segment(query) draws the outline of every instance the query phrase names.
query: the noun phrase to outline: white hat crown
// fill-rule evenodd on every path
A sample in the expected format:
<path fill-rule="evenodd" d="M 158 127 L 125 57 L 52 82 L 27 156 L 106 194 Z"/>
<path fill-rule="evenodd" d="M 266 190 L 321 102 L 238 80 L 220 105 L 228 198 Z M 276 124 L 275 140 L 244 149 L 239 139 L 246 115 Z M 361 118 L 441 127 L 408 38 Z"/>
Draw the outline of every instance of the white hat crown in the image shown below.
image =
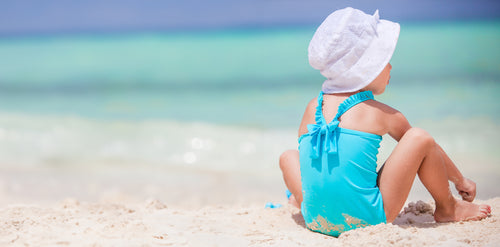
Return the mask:
<path fill-rule="evenodd" d="M 326 93 L 347 92 L 359 90 L 370 83 L 382 70 L 389 61 L 395 47 L 399 33 L 399 24 L 379 19 L 378 9 L 373 15 L 368 15 L 359 10 L 348 7 L 344 9 L 338 10 L 329 15 L 317 29 L 309 45 L 308 51 L 309 63 L 314 68 L 320 70 L 321 74 L 327 78 L 323 86 L 323 91 Z"/>

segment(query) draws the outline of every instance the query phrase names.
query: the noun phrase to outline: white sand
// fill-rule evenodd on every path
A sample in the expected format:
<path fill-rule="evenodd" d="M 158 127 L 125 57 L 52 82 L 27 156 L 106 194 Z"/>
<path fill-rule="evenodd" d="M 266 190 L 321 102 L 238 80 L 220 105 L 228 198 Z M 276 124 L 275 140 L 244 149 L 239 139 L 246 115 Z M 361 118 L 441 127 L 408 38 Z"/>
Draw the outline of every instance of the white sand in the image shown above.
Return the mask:
<path fill-rule="evenodd" d="M 148 200 L 142 203 L 119 202 L 80 202 L 74 199 L 67 199 L 53 205 L 17 205 L 11 204 L 0 208 L 0 246 L 10 245 L 19 246 L 205 246 L 498 246 L 500 242 L 500 219 L 497 212 L 500 212 L 500 196 L 483 202 L 492 205 L 493 216 L 478 222 L 465 222 L 441 224 L 433 222 L 431 205 L 419 203 L 404 211 L 394 224 L 383 224 L 355 230 L 342 234 L 339 239 L 308 231 L 305 227 L 299 210 L 287 205 L 277 209 L 268 209 L 258 206 L 241 207 L 228 205 L 217 207 L 213 206 L 196 209 L 190 209 L 170 207 L 157 200 Z"/>

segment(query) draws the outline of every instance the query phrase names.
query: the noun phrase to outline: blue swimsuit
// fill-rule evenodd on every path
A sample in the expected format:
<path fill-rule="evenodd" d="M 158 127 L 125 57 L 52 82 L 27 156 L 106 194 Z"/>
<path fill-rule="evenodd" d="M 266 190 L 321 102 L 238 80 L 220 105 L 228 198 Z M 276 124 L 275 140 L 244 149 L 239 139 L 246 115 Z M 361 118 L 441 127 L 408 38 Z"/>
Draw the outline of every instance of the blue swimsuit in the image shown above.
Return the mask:
<path fill-rule="evenodd" d="M 343 232 L 357 228 L 386 222 L 386 218 L 381 194 L 376 182 L 377 180 L 376 164 L 378 151 L 382 137 L 375 134 L 347 129 L 338 127 L 339 123 L 338 118 L 352 107 L 366 100 L 373 100 L 373 94 L 369 91 L 364 91 L 351 96 L 340 105 L 336 116 L 330 123 L 326 123 L 322 111 L 323 91 L 318 97 L 318 105 L 315 116 L 316 124 L 307 125 L 308 132 L 299 138 L 300 167 L 301 173 L 303 196 L 303 201 L 301 206 L 302 214 L 308 229 L 337 237 Z"/>

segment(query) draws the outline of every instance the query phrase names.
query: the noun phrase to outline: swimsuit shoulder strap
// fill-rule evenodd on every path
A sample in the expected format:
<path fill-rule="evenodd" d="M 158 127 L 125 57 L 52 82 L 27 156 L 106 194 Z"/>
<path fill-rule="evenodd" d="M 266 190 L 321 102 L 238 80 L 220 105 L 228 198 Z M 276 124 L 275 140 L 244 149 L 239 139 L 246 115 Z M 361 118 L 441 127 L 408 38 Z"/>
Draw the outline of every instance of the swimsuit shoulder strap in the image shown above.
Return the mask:
<path fill-rule="evenodd" d="M 354 106 L 367 100 L 373 100 L 374 98 L 373 93 L 370 91 L 364 91 L 353 95 L 348 98 L 339 105 L 337 113 L 335 117 L 332 121 L 336 120 L 343 114 L 347 111 Z"/>
<path fill-rule="evenodd" d="M 315 120 L 317 124 L 326 124 L 326 122 L 323 115 L 322 111 L 323 97 L 323 93 L 321 90 L 317 98 L 318 105 L 316 108 L 315 116 Z"/>

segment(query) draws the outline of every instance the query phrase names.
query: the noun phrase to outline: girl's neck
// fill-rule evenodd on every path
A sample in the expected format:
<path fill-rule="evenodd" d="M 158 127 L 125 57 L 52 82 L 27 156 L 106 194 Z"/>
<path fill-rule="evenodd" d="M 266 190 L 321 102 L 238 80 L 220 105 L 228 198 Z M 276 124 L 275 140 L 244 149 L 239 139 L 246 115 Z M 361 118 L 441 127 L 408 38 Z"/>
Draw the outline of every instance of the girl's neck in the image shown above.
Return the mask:
<path fill-rule="evenodd" d="M 362 92 L 362 90 L 357 90 L 359 91 L 349 92 L 344 93 L 340 93 L 324 94 L 327 95 L 331 95 L 341 97 L 349 97 L 356 94 L 360 92 Z"/>

